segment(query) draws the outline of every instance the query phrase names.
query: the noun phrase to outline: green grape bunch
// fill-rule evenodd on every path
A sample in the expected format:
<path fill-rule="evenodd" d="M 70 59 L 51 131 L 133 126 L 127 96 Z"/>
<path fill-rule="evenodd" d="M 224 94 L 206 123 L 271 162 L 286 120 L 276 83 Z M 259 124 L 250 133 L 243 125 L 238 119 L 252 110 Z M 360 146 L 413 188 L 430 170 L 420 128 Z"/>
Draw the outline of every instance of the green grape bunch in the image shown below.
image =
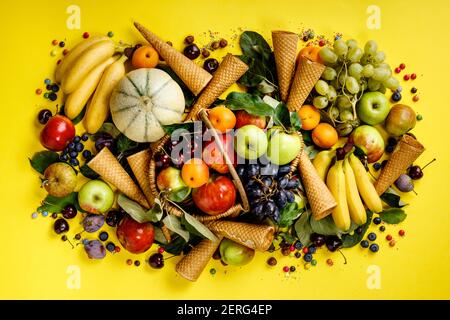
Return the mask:
<path fill-rule="evenodd" d="M 390 66 L 385 62 L 386 56 L 383 51 L 378 51 L 378 46 L 375 41 L 370 40 L 365 44 L 364 49 L 360 48 L 356 40 L 352 39 L 345 41 L 342 39 L 338 39 L 333 42 L 333 47 L 324 47 L 319 51 L 319 55 L 326 66 L 320 80 L 316 83 L 312 98 L 312 102 L 315 107 L 326 112 L 341 136 L 346 136 L 356 127 L 360 124 L 356 112 L 356 105 L 365 91 L 378 91 L 385 94 L 386 89 L 396 90 L 399 86 L 399 81 L 394 77 Z"/>

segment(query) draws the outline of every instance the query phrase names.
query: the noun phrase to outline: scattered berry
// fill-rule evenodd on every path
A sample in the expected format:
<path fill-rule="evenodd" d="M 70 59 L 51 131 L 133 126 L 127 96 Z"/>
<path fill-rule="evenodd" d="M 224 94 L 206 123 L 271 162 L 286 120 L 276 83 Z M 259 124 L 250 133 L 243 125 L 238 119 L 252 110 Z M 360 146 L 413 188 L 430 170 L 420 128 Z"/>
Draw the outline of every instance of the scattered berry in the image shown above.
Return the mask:
<path fill-rule="evenodd" d="M 410 76 L 407 74 L 405 74 L 403 78 L 406 82 L 407 81 L 410 79 Z"/>
<path fill-rule="evenodd" d="M 295 251 L 295 246 L 293 245 L 292 244 L 289 248 L 289 249 L 291 252 Z"/>
<path fill-rule="evenodd" d="M 134 262 L 130 259 L 127 259 L 126 262 L 127 265 L 132 265 L 133 263 Z"/>
<path fill-rule="evenodd" d="M 311 265 L 316 266 L 317 264 L 317 260 L 313 259 L 312 261 L 311 259 Z"/>
<path fill-rule="evenodd" d="M 52 116 L 52 112 L 51 111 L 47 109 L 42 109 L 38 114 L 38 122 L 43 125 L 45 125 Z"/>
<path fill-rule="evenodd" d="M 189 45 L 190 44 L 192 44 L 193 43 L 195 39 L 194 40 L 194 36 L 190 35 L 189 35 L 185 37 L 184 42 Z"/>
<path fill-rule="evenodd" d="M 371 244 L 369 250 L 370 248 L 370 251 L 374 252 L 374 253 L 379 251 L 379 246 L 376 244 Z"/>
<path fill-rule="evenodd" d="M 65 242 L 66 240 L 67 242 L 67 236 L 65 235 L 64 234 L 61 238 L 61 240 Z"/>
<path fill-rule="evenodd" d="M 213 41 L 211 44 L 211 48 L 214 50 L 218 49 L 220 46 L 220 45 L 218 41 Z"/>
<path fill-rule="evenodd" d="M 395 68 L 395 73 L 397 73 L 397 74 L 401 72 L 401 68 L 400 67 L 396 67 L 398 68 Z"/>
<path fill-rule="evenodd" d="M 51 101 L 55 101 L 57 100 L 57 96 L 56 93 L 52 92 L 50 92 L 48 96 L 49 100 Z"/>
<path fill-rule="evenodd" d="M 309 251 L 308 247 L 304 247 L 302 250 L 304 254 L 307 254 Z"/>
<path fill-rule="evenodd" d="M 87 150 L 84 150 L 82 154 L 82 155 L 85 160 L 89 160 L 92 158 L 92 154 L 91 151 Z"/>
<path fill-rule="evenodd" d="M 295 249 L 300 250 L 303 246 L 301 242 L 300 241 L 296 241 L 294 245 L 295 247 Z"/>
<path fill-rule="evenodd" d="M 43 211 L 42 214 L 43 217 L 47 217 L 48 215 L 48 211 Z"/>
<path fill-rule="evenodd" d="M 68 54 L 69 52 L 69 50 L 68 49 L 64 49 L 63 52 L 63 54 L 64 56 Z"/>
<path fill-rule="evenodd" d="M 221 48 L 225 48 L 228 44 L 227 40 L 226 39 L 222 39 L 219 41 L 219 45 Z"/>
<path fill-rule="evenodd" d="M 416 87 L 412 87 L 411 89 L 411 93 L 416 94 L 414 93 L 418 93 L 416 92 L 418 91 Z"/>
<path fill-rule="evenodd" d="M 403 230 L 399 230 L 399 235 L 403 237 L 405 235 L 405 231 Z"/>
<path fill-rule="evenodd" d="M 217 274 L 216 273 L 216 269 L 215 268 L 211 268 L 210 270 L 210 274 L 213 275 Z"/>
<path fill-rule="evenodd" d="M 139 260 L 135 260 L 134 263 L 134 264 L 136 267 L 140 266 L 140 261 Z"/>
<path fill-rule="evenodd" d="M 290 272 L 295 272 L 296 270 L 295 266 L 291 266 L 289 269 Z"/>
<path fill-rule="evenodd" d="M 90 36 L 88 32 L 84 32 L 83 34 L 83 38 L 86 39 L 90 37 L 88 36 Z"/>
<path fill-rule="evenodd" d="M 303 41 L 306 42 L 309 40 L 309 36 L 308 35 L 304 35 L 302 38 Z"/>
<path fill-rule="evenodd" d="M 42 93 L 42 89 L 38 88 L 38 90 L 37 88 L 35 92 L 37 95 L 41 95 Z"/>
<path fill-rule="evenodd" d="M 414 73 L 411 74 L 411 79 L 414 80 L 417 78 L 417 75 Z"/>
<path fill-rule="evenodd" d="M 403 63 L 401 63 L 399 67 L 400 67 L 400 69 L 404 70 L 406 67 L 407 66 Z"/>
<path fill-rule="evenodd" d="M 48 99 L 49 95 L 49 93 L 47 92 L 45 93 L 44 93 L 43 97 L 46 99 Z"/>
<path fill-rule="evenodd" d="M 51 80 L 47 78 L 47 79 L 44 80 L 44 84 L 47 85 L 51 84 Z"/>
<path fill-rule="evenodd" d="M 369 242 L 366 240 L 362 240 L 360 243 L 361 247 L 365 248 L 369 247 Z"/>
<path fill-rule="evenodd" d="M 102 241 L 106 241 L 109 237 L 108 233 L 106 231 L 102 231 L 99 235 L 99 239 Z"/>
<path fill-rule="evenodd" d="M 392 101 L 397 102 L 399 102 L 401 100 L 402 96 L 400 92 L 394 92 L 391 97 Z"/>
<path fill-rule="evenodd" d="M 289 266 L 284 266 L 283 269 L 283 271 L 287 273 L 287 271 L 288 273 L 290 269 Z"/>
<path fill-rule="evenodd" d="M 38 213 L 37 212 L 33 212 L 35 213 L 32 213 L 31 217 L 33 218 L 31 219 L 36 219 L 38 217 Z"/>
<path fill-rule="evenodd" d="M 116 247 L 114 243 L 110 242 L 108 242 L 106 246 L 106 248 L 109 252 L 113 252 L 115 251 L 115 247 Z"/>
<path fill-rule="evenodd" d="M 391 235 L 387 235 L 386 238 L 387 241 L 391 241 L 393 237 Z"/>
<path fill-rule="evenodd" d="M 275 266 L 277 263 L 277 261 L 275 257 L 271 257 L 267 260 L 267 264 L 271 266 Z"/>
<path fill-rule="evenodd" d="M 377 237 L 375 233 L 372 232 L 368 234 L 368 239 L 371 241 L 375 241 Z"/>
<path fill-rule="evenodd" d="M 395 246 L 396 242 L 395 240 L 391 240 L 389 243 L 389 244 L 391 247 Z"/>
<path fill-rule="evenodd" d="M 377 171 L 381 169 L 381 164 L 377 162 L 373 164 L 373 168 L 376 172 Z"/>
<path fill-rule="evenodd" d="M 111 31 L 110 30 L 107 34 L 108 37 L 112 38 L 114 35 L 115 34 Z"/>
<path fill-rule="evenodd" d="M 54 57 L 57 55 L 57 51 L 56 50 L 52 50 L 50 53 L 51 56 Z"/>
<path fill-rule="evenodd" d="M 206 48 L 203 48 L 201 51 L 202 57 L 205 58 L 209 57 L 210 55 L 209 49 L 208 51 Z"/>
<path fill-rule="evenodd" d="M 326 260 L 327 265 L 332 266 L 333 266 L 333 263 L 334 265 L 332 258 L 331 260 L 330 258 Z"/>
<path fill-rule="evenodd" d="M 326 43 L 325 39 L 320 39 L 319 42 L 319 46 L 323 47 Z"/>
<path fill-rule="evenodd" d="M 79 234 L 76 234 L 74 238 L 77 240 L 80 240 L 81 238 L 81 234 L 77 233 Z"/>
<path fill-rule="evenodd" d="M 51 217 L 54 219 L 58 218 L 57 217 L 57 213 L 52 213 Z"/>
<path fill-rule="evenodd" d="M 57 84 L 53 84 L 52 86 L 51 84 L 51 91 L 55 92 L 56 94 L 60 89 L 60 88 Z"/>
<path fill-rule="evenodd" d="M 116 246 L 114 251 L 117 253 L 119 253 L 121 250 L 122 249 L 118 246 Z"/>
<path fill-rule="evenodd" d="M 294 255 L 297 259 L 301 257 L 301 253 L 300 252 L 296 252 Z"/>
<path fill-rule="evenodd" d="M 419 121 L 423 120 L 423 116 L 419 114 L 416 116 L 417 121 L 418 120 Z"/>
<path fill-rule="evenodd" d="M 312 254 L 316 253 L 316 249 L 317 250 L 315 246 L 310 246 L 308 250 L 308 252 Z"/>
<path fill-rule="evenodd" d="M 306 262 L 311 262 L 312 258 L 312 255 L 309 253 L 308 253 L 304 255 L 303 258 Z"/>
<path fill-rule="evenodd" d="M 61 41 L 60 43 L 59 41 L 59 47 L 63 48 L 64 46 L 65 48 L 65 42 Z"/>
<path fill-rule="evenodd" d="M 415 102 L 419 101 L 419 96 L 417 95 L 415 95 L 412 100 Z"/>
<path fill-rule="evenodd" d="M 158 249 L 158 253 L 163 254 L 165 251 L 166 250 L 162 247 L 159 247 Z"/>
<path fill-rule="evenodd" d="M 58 46 L 58 40 L 54 39 L 52 42 L 52 45 L 56 46 L 57 44 Z"/>
<path fill-rule="evenodd" d="M 379 229 L 382 233 L 383 232 L 386 230 L 385 226 L 380 226 Z"/>

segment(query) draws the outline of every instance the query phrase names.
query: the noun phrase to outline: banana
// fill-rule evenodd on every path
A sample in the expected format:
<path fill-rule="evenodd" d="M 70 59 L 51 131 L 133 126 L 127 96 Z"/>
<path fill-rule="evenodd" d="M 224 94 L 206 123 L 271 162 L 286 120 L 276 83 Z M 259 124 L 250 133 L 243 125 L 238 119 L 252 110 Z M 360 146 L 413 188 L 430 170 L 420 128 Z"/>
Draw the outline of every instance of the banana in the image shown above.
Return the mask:
<path fill-rule="evenodd" d="M 333 165 L 328 172 L 327 177 L 327 185 L 332 194 L 337 202 L 337 206 L 333 209 L 332 214 L 333 220 L 337 227 L 343 231 L 346 231 L 350 228 L 351 222 L 348 205 L 347 206 L 346 185 L 345 177 L 343 169 L 343 161 L 339 160 Z"/>
<path fill-rule="evenodd" d="M 365 204 L 371 211 L 377 213 L 382 211 L 382 203 L 380 198 L 378 195 L 374 186 L 370 180 L 368 175 L 363 165 L 359 159 L 352 153 L 349 157 L 349 162 L 352 169 L 353 170 L 359 193 Z"/>
<path fill-rule="evenodd" d="M 83 80 L 93 68 L 103 62 L 109 58 L 114 55 L 115 49 L 115 45 L 113 41 L 109 40 L 105 40 L 94 44 L 83 52 L 80 56 L 71 67 L 65 74 L 62 80 L 62 87 L 65 94 L 70 94 L 78 88 L 80 84 Z"/>
<path fill-rule="evenodd" d="M 345 176 L 346 186 L 346 196 L 349 210 L 350 214 L 351 220 L 353 220 L 356 224 L 361 225 L 366 223 L 367 217 L 365 209 L 358 191 L 354 173 L 350 165 L 348 158 L 347 157 L 344 161 L 343 167 Z"/>
<path fill-rule="evenodd" d="M 116 57 L 111 57 L 93 69 L 87 76 L 76 90 L 70 94 L 66 100 L 65 105 L 65 112 L 68 117 L 72 119 L 79 115 L 83 108 L 86 104 L 91 96 L 94 92 L 101 79 L 102 75 L 107 67 L 113 63 L 116 59 Z"/>
<path fill-rule="evenodd" d="M 320 178 L 324 181 L 326 180 L 327 173 L 330 167 L 332 161 L 335 156 L 336 152 L 336 151 L 332 149 L 330 150 L 326 150 L 319 152 L 313 160 L 313 164 L 318 173 Z"/>
<path fill-rule="evenodd" d="M 113 90 L 125 74 L 125 68 L 124 63 L 127 58 L 124 54 L 122 57 L 110 65 L 105 71 L 102 76 L 99 84 L 92 98 L 88 104 L 84 124 L 85 128 L 88 133 L 92 134 L 98 131 L 107 117 L 109 112 L 109 101 Z"/>
<path fill-rule="evenodd" d="M 62 63 L 58 64 L 55 70 L 55 81 L 60 83 L 64 75 L 81 55 L 85 51 L 90 47 L 96 43 L 101 42 L 99 41 L 110 40 L 104 36 L 95 36 L 87 39 L 81 42 L 71 49 L 61 62 Z"/>

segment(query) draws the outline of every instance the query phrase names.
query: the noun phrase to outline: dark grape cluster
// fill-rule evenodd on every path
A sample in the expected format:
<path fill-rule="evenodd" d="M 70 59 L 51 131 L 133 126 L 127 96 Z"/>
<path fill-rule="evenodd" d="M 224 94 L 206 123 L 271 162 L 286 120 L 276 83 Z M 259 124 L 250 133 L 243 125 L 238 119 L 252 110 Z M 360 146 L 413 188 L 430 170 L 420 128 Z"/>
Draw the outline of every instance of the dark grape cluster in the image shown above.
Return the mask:
<path fill-rule="evenodd" d="M 269 217 L 276 221 L 280 220 L 280 212 L 287 204 L 295 201 L 293 190 L 299 187 L 299 181 L 297 177 L 289 178 L 290 165 L 280 166 L 277 171 L 271 172 L 271 168 L 257 164 L 242 164 L 237 166 L 236 170 L 243 184 L 249 200 L 251 208 L 251 212 L 261 220 L 266 217 Z"/>

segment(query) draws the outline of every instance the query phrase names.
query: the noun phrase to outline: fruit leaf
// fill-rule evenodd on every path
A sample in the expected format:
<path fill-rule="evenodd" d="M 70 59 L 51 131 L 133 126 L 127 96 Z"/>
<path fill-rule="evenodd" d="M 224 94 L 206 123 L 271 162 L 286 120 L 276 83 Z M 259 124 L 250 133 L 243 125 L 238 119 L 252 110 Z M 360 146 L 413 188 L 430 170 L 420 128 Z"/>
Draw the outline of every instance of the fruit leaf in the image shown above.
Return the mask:
<path fill-rule="evenodd" d="M 181 123 L 176 123 L 169 125 L 164 125 L 162 126 L 165 132 L 169 135 L 170 135 L 175 131 L 179 129 L 182 130 L 186 130 L 190 132 L 193 132 L 194 130 L 194 122 L 190 121 L 189 122 Z"/>
<path fill-rule="evenodd" d="M 244 31 L 240 37 L 240 46 L 244 55 L 256 59 L 267 61 L 269 60 L 272 51 L 269 45 L 265 39 L 261 35 L 256 32 L 252 31 Z"/>
<path fill-rule="evenodd" d="M 30 163 L 31 166 L 38 172 L 42 174 L 43 174 L 46 168 L 50 165 L 58 161 L 59 160 L 59 156 L 56 152 L 50 151 L 42 151 L 35 153 L 31 159 L 29 159 Z"/>
<path fill-rule="evenodd" d="M 179 218 L 173 215 L 168 214 L 162 221 L 168 229 L 175 233 L 179 235 L 187 242 L 189 241 L 189 236 L 190 238 L 189 232 L 183 229 Z"/>
<path fill-rule="evenodd" d="M 117 145 L 117 151 L 120 153 L 126 153 L 131 151 L 135 149 L 139 146 L 139 143 L 131 140 L 124 135 L 125 134 L 121 134 L 118 136 Z"/>
<path fill-rule="evenodd" d="M 140 205 L 136 202 L 127 198 L 124 194 L 119 194 L 117 201 L 118 205 L 126 212 L 136 221 L 140 223 L 149 222 L 158 222 L 162 217 L 163 212 L 161 204 L 159 200 L 155 198 L 155 204 L 151 209 L 147 211 Z"/>
<path fill-rule="evenodd" d="M 285 241 L 290 244 L 293 244 L 295 241 L 296 240 L 294 236 L 287 232 L 281 232 L 283 233 L 279 233 L 278 236 L 282 238 Z"/>
<path fill-rule="evenodd" d="M 311 145 L 312 146 L 308 146 L 304 147 L 304 150 L 307 155 L 308 155 L 309 159 L 313 160 L 319 152 L 315 147 Z"/>
<path fill-rule="evenodd" d="M 161 228 L 157 227 L 154 227 L 154 238 L 155 242 L 156 242 L 160 244 L 167 244 L 167 241 L 163 233 Z"/>
<path fill-rule="evenodd" d="M 261 97 L 247 93 L 237 92 L 231 92 L 227 97 L 225 101 L 225 105 L 230 109 L 235 111 L 238 110 L 244 110 L 250 114 L 258 116 L 273 116 L 274 112 L 273 108 L 271 107 L 262 100 Z"/>
<path fill-rule="evenodd" d="M 296 131 L 300 131 L 302 126 L 301 120 L 297 112 L 290 112 L 290 124 L 292 128 Z"/>
<path fill-rule="evenodd" d="M 265 73 L 264 64 L 257 60 L 253 58 L 243 55 L 239 57 L 243 62 L 247 64 L 249 68 L 246 72 L 237 82 L 242 85 L 250 88 L 255 87 L 265 80 Z"/>
<path fill-rule="evenodd" d="M 105 122 L 97 132 L 96 134 L 99 133 L 107 133 L 111 135 L 114 139 L 117 139 L 121 133 L 114 124 L 109 122 Z M 95 135 L 94 135 L 90 137 L 95 137 Z"/>
<path fill-rule="evenodd" d="M 166 244 L 162 244 L 161 242 L 161 245 L 165 250 L 167 252 L 174 255 L 180 255 L 184 250 L 187 244 L 187 243 L 182 237 L 178 236 L 177 236 L 173 238 L 172 241 Z"/>
<path fill-rule="evenodd" d="M 307 210 L 302 213 L 300 217 L 297 221 L 294 226 L 297 236 L 299 240 L 304 246 L 308 246 L 310 243 L 310 237 L 313 232 L 309 220 L 311 214 L 309 210 Z"/>
<path fill-rule="evenodd" d="M 86 164 L 83 164 L 79 169 L 80 173 L 87 178 L 94 180 L 100 177 L 99 176 L 99 175 Z"/>
<path fill-rule="evenodd" d="M 60 198 L 49 195 L 43 200 L 40 207 L 38 207 L 38 211 L 43 212 L 41 211 L 46 211 L 50 213 L 61 213 L 65 206 L 66 206 L 70 204 L 75 206 L 76 207 L 78 211 L 82 211 L 78 203 L 78 193 L 74 192 L 73 192 L 68 195 Z"/>
<path fill-rule="evenodd" d="M 366 210 L 367 218 L 367 220 L 365 224 L 361 226 L 363 232 L 359 233 L 354 232 L 353 234 L 344 234 L 342 237 L 342 244 L 344 248 L 349 248 L 354 246 L 360 243 L 366 232 L 371 223 L 372 217 L 372 212 L 368 210 Z"/>
<path fill-rule="evenodd" d="M 310 221 L 311 229 L 316 233 L 323 235 L 336 235 L 341 236 L 342 232 L 335 224 L 331 215 L 330 215 L 325 218 L 319 220 L 315 220 L 311 215 Z"/>
<path fill-rule="evenodd" d="M 396 208 L 392 208 L 384 210 L 379 214 L 379 215 L 381 219 L 385 222 L 389 224 L 397 224 L 403 221 L 406 217 L 407 216 L 403 209 Z"/>
<path fill-rule="evenodd" d="M 302 212 L 302 209 L 299 209 L 297 203 L 293 202 L 288 204 L 281 210 L 280 215 L 280 219 L 278 223 L 277 224 L 281 227 L 287 227 L 293 224 L 294 220 L 298 218 Z"/>
<path fill-rule="evenodd" d="M 286 128 L 290 127 L 291 122 L 290 121 L 290 117 L 289 112 L 286 105 L 284 103 L 280 103 L 276 108 L 275 110 L 274 119 L 274 123 L 277 125 L 282 126 Z"/>
<path fill-rule="evenodd" d="M 302 137 L 304 142 L 306 146 L 309 146 L 314 145 L 311 135 L 311 131 L 309 131 L 301 130 Z"/>
<path fill-rule="evenodd" d="M 380 197 L 383 201 L 384 202 L 391 207 L 396 208 L 401 208 L 407 205 L 406 203 L 402 201 L 399 195 L 395 193 L 395 191 L 391 188 L 389 188 L 386 192 L 381 195 Z"/>
<path fill-rule="evenodd" d="M 191 215 L 185 212 L 181 218 L 181 221 L 183 225 L 188 231 L 188 232 L 210 240 L 213 241 L 218 241 L 218 238 L 203 224 Z"/>
<path fill-rule="evenodd" d="M 188 187 L 181 187 L 180 189 L 174 190 L 169 193 L 169 199 L 172 201 L 177 202 L 181 202 L 185 200 L 190 196 L 191 192 L 192 189 Z"/>

